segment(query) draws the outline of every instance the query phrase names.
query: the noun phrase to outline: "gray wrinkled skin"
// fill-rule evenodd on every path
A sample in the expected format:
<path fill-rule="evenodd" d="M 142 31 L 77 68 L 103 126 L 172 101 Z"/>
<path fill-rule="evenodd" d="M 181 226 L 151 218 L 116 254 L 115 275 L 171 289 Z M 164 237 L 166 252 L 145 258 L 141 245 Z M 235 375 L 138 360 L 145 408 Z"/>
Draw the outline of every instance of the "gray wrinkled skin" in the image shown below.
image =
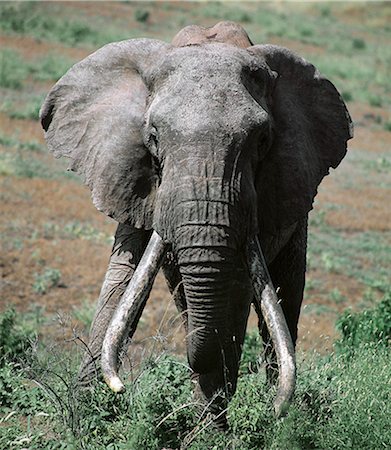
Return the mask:
<path fill-rule="evenodd" d="M 250 238 L 258 236 L 274 286 L 280 288 L 281 305 L 294 343 L 297 337 L 297 324 L 303 295 L 308 216 L 319 184 L 330 168 L 336 168 L 346 153 L 347 140 L 352 137 L 352 124 L 345 106 L 335 87 L 310 64 L 287 49 L 268 45 L 253 45 L 241 26 L 224 21 L 212 28 L 186 27 L 168 44 L 156 40 L 136 39 L 107 45 L 72 68 L 50 92 L 41 110 L 41 118 L 49 148 L 57 156 L 70 157 L 72 169 L 81 174 L 90 188 L 95 206 L 121 223 L 91 331 L 90 352 L 83 360 L 79 378 L 85 383 L 92 381 L 94 362 L 99 360 L 102 341 L 110 318 L 140 259 L 152 228 L 171 246 L 163 268 L 177 306 L 183 315 L 188 337 L 188 360 L 197 384 L 196 391 L 201 400 L 210 404 L 209 411 L 219 416 L 218 423 L 225 427 L 224 407 L 235 391 L 239 361 L 253 292 L 248 271 L 246 249 Z M 268 340 L 268 332 L 260 326 L 264 340 Z M 267 349 L 271 356 L 273 368 L 273 350 Z M 138 318 L 130 326 L 136 328 Z"/>

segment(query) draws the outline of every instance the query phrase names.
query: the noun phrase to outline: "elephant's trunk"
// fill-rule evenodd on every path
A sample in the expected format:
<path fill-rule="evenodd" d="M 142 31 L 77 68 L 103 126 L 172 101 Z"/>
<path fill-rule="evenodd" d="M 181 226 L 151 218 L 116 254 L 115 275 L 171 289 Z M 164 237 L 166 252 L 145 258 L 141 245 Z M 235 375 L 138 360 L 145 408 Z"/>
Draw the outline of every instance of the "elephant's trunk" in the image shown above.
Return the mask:
<path fill-rule="evenodd" d="M 180 231 L 176 231 L 177 237 L 175 248 L 182 277 L 188 310 L 188 358 L 191 368 L 199 374 L 221 373 L 221 381 L 215 380 L 221 389 L 226 389 L 228 383 L 232 387 L 231 391 L 235 389 L 237 371 L 244 338 L 252 291 L 249 278 L 244 261 L 238 260 L 238 252 L 234 244 L 234 231 L 229 227 L 220 225 L 188 224 L 181 227 Z"/>
<path fill-rule="evenodd" d="M 249 309 L 250 297 L 244 293 L 249 294 L 249 284 L 244 282 L 246 278 L 243 272 L 244 280 L 240 280 L 234 267 L 222 261 L 221 263 L 213 262 L 205 266 L 189 265 L 181 265 L 180 267 L 188 310 L 188 357 L 191 368 L 198 373 L 205 373 L 214 370 L 219 366 L 223 364 L 230 366 L 237 364 L 240 357 Z"/>
<path fill-rule="evenodd" d="M 117 373 L 118 367 L 117 361 L 118 353 L 128 330 L 128 326 L 136 316 L 140 314 L 148 297 L 157 273 L 161 265 L 166 252 L 166 245 L 157 233 L 154 232 L 135 272 L 114 314 L 106 333 L 102 348 L 101 365 L 104 378 L 109 387 L 115 392 L 123 392 L 124 386 Z"/>

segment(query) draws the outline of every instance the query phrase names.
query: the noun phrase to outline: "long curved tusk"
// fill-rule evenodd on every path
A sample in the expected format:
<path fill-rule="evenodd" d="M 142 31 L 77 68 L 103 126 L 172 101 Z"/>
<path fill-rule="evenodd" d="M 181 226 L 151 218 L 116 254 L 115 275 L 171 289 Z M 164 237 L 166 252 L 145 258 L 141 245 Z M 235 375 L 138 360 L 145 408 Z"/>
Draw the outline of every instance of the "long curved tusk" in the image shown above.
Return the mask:
<path fill-rule="evenodd" d="M 249 242 L 248 251 L 248 259 L 251 278 L 255 294 L 255 298 L 261 310 L 267 326 L 275 348 L 279 369 L 278 389 L 276 398 L 274 402 L 274 408 L 277 417 L 284 415 L 290 403 L 291 398 L 295 389 L 296 374 L 295 351 L 289 330 L 270 277 L 264 257 L 257 236 Z"/>
<path fill-rule="evenodd" d="M 129 323 L 132 323 L 139 313 L 150 293 L 154 280 L 161 265 L 166 252 L 167 247 L 160 236 L 154 231 L 142 257 L 125 292 L 124 293 L 108 327 L 102 346 L 101 364 L 104 380 L 113 392 L 123 392 L 125 388 L 118 375 L 118 352 L 127 332 Z"/>

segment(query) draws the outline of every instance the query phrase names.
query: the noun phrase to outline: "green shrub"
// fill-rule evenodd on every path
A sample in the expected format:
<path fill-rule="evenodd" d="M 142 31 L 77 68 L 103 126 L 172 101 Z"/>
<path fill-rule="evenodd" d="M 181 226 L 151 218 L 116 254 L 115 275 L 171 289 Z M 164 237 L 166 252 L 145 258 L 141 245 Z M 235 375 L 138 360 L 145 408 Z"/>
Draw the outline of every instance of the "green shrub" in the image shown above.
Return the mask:
<path fill-rule="evenodd" d="M 351 92 L 347 91 L 343 91 L 341 92 L 342 98 L 343 98 L 345 102 L 351 102 L 353 99 L 353 94 Z"/>
<path fill-rule="evenodd" d="M 354 38 L 352 41 L 352 45 L 353 49 L 360 50 L 362 50 L 366 48 L 366 44 L 364 40 L 360 38 Z"/>
<path fill-rule="evenodd" d="M 263 344 L 258 329 L 254 329 L 247 333 L 245 339 L 242 351 L 242 355 L 240 367 L 240 373 L 243 374 L 254 373 L 258 372 L 259 366 L 260 357 L 263 351 Z"/>
<path fill-rule="evenodd" d="M 20 323 L 17 320 L 17 314 L 15 310 L 11 308 L 0 314 L 0 367 L 5 365 L 6 362 L 15 362 L 24 357 L 30 348 L 35 335 L 31 327 L 22 327 Z"/>
<path fill-rule="evenodd" d="M 273 400 L 276 390 L 266 385 L 262 374 L 248 374 L 240 376 L 237 392 L 228 408 L 230 432 L 218 434 L 209 420 L 200 422 L 197 417 L 197 408 L 193 401 L 189 371 L 184 362 L 174 357 L 161 355 L 145 361 L 133 372 L 123 374 L 127 391 L 120 395 L 111 393 L 103 383 L 98 382 L 85 391 L 77 388 L 75 349 L 41 349 L 34 357 L 24 379 L 21 375 L 15 376 L 13 367 L 7 366 L 0 374 L 0 397 L 18 411 L 18 416 L 44 411 L 48 416 L 45 423 L 34 428 L 28 448 L 127 449 L 142 449 L 183 448 L 194 450 L 239 448 L 243 450 L 276 449 L 342 449 L 387 448 L 391 446 L 391 432 L 389 426 L 391 407 L 389 388 L 390 370 L 389 361 L 390 353 L 389 348 L 381 346 L 361 346 L 349 362 L 344 354 L 335 354 L 324 357 L 316 356 L 299 361 L 296 393 L 287 416 L 278 421 L 273 414 Z M 7 436 L 21 435 L 20 425 L 16 423 L 7 427 Z M 27 375 L 42 387 L 40 394 L 27 383 Z M 251 338 L 248 343 L 251 349 L 258 349 L 257 342 Z M 9 448 L 4 438 L 0 435 L 0 447 Z"/>
<path fill-rule="evenodd" d="M 382 97 L 378 95 L 369 95 L 369 104 L 372 106 L 377 107 L 381 107 L 382 105 Z M 381 122 L 381 118 L 380 116 L 380 120 Z"/>
<path fill-rule="evenodd" d="M 134 14 L 135 20 L 141 23 L 147 23 L 150 16 L 150 12 L 148 10 L 142 9 L 136 9 L 135 13 Z"/>
<path fill-rule="evenodd" d="M 35 274 L 35 280 L 33 286 L 33 291 L 39 294 L 45 294 L 52 288 L 58 286 L 61 278 L 61 272 L 57 269 L 47 268 L 43 273 L 39 274 Z"/>
<path fill-rule="evenodd" d="M 46 399 L 44 393 L 36 386 L 32 386 L 25 377 L 25 375 L 21 369 L 10 363 L 8 363 L 1 367 L 0 368 L 0 405 L 6 410 L 14 410 L 23 415 L 32 414 L 34 415 L 48 408 Z"/>
<path fill-rule="evenodd" d="M 388 291 L 381 301 L 374 308 L 365 310 L 361 312 L 355 313 L 347 311 L 337 320 L 337 329 L 341 332 L 342 336 L 340 340 L 336 343 L 337 349 L 341 352 L 353 351 L 363 345 L 371 344 L 376 346 L 380 345 L 389 346 L 391 341 L 391 291 Z"/>

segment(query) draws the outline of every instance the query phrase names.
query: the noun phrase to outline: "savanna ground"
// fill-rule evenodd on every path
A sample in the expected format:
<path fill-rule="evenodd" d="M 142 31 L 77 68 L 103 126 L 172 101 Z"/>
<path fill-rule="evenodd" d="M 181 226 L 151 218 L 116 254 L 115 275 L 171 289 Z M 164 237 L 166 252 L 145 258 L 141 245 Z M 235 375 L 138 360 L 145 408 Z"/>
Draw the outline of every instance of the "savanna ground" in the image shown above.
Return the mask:
<path fill-rule="evenodd" d="M 51 357 L 70 345 L 83 346 L 110 252 L 115 223 L 96 211 L 90 200 L 90 195 L 79 179 L 66 171 L 66 161 L 54 160 L 46 150 L 37 113 L 45 95 L 57 79 L 73 64 L 107 42 L 142 36 L 170 41 L 179 29 L 191 23 L 209 26 L 223 19 L 237 21 L 244 26 L 254 43 L 272 43 L 288 47 L 312 62 L 337 86 L 345 100 L 355 124 L 355 138 L 350 142 L 348 154 L 339 168 L 323 181 L 311 215 L 306 292 L 300 323 L 298 349 L 306 365 L 302 375 L 304 380 L 314 352 L 329 357 L 338 336 L 334 322 L 347 308 L 356 311 L 376 307 L 389 288 L 391 261 L 391 152 L 391 3 L 228 3 L 38 2 L 1 2 L 0 7 L 0 225 L 2 250 L 0 261 L 2 275 L 0 313 L 12 306 L 22 319 L 23 327 L 36 330 L 42 343 L 50 346 Z M 45 421 L 45 411 L 37 419 L 37 411 L 11 405 L 0 419 L 0 448 L 61 448 L 101 448 L 108 448 L 116 440 L 123 443 L 119 448 L 159 448 L 177 445 L 174 438 L 157 437 L 147 427 L 143 433 L 155 436 L 154 441 L 130 440 L 125 436 L 126 420 L 114 429 L 105 428 L 106 440 L 72 439 L 82 429 L 68 417 L 76 414 L 70 400 L 69 407 L 56 407 L 67 411 L 60 434 Z M 159 275 L 130 349 L 136 363 L 153 355 L 184 354 L 184 334 L 163 278 Z M 263 441 L 264 448 L 380 448 L 354 445 L 354 438 L 333 445 L 307 438 L 285 447 L 282 441 Z M 235 438 L 215 444 L 205 439 L 197 448 L 260 448 L 258 443 L 238 439 L 238 433 Z M 101 388 L 99 413 L 115 414 L 122 406 Z M 384 371 L 376 382 L 378 387 L 391 380 L 391 371 L 383 354 Z M 171 358 L 168 363 L 176 381 L 183 375 Z M 184 424 L 171 423 L 169 431 L 179 439 L 171 427 L 185 429 L 191 421 L 186 415 Z M 242 407 L 235 426 L 253 411 Z M 181 390 L 164 394 L 185 399 L 187 394 Z M 250 428 L 255 433 L 268 424 L 254 422 Z M 154 383 L 152 366 L 144 381 Z M 289 427 L 276 426 L 281 435 L 289 433 Z M 237 405 L 247 394 L 239 390 Z M 162 418 L 148 425 L 158 429 Z M 369 412 L 362 420 L 376 421 Z M 323 386 L 326 382 L 319 372 L 318 383 Z M 257 325 L 253 314 L 248 329 Z M 349 379 L 339 364 L 341 378 Z M 74 369 L 64 370 L 71 380 Z M 194 432 L 187 446 L 195 445 Z M 290 421 L 297 426 L 294 409 Z M 391 446 L 390 434 L 382 439 Z M 374 366 L 381 364 L 374 357 Z"/>

